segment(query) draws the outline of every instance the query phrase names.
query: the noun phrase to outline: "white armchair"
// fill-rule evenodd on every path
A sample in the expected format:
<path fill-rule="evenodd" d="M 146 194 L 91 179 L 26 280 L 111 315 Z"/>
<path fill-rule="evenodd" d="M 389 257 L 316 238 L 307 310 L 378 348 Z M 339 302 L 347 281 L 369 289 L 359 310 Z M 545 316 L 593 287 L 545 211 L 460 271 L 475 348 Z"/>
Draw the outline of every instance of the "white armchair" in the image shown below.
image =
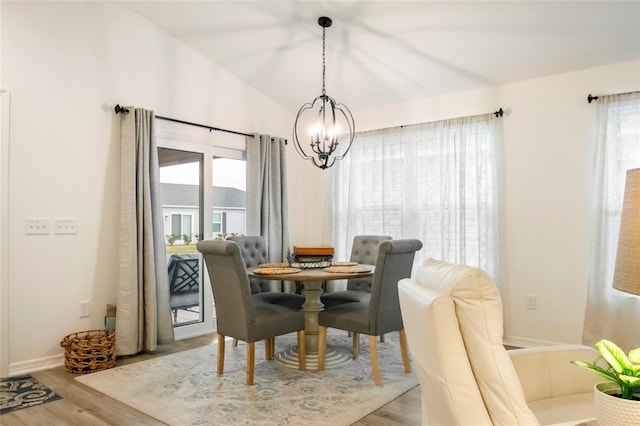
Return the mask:
<path fill-rule="evenodd" d="M 454 265 L 430 259 L 422 264 L 414 277 L 399 281 L 399 299 L 409 347 L 422 392 L 422 425 L 527 425 L 576 424 L 596 416 L 593 401 L 593 386 L 598 380 L 596 376 L 571 364 L 572 359 L 596 359 L 597 353 L 587 346 L 568 345 L 507 351 L 503 345 L 503 317 L 501 297 L 491 278 L 483 270 L 464 265 Z"/>

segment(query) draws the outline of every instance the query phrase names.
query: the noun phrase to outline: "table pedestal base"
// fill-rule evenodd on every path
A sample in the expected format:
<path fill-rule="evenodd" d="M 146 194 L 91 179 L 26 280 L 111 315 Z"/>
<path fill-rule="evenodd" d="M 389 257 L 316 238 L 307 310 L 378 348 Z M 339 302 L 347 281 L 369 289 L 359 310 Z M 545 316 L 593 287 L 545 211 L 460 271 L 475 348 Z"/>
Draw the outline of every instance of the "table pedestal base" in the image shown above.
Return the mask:
<path fill-rule="evenodd" d="M 328 346 L 326 350 L 325 365 L 325 369 L 330 369 L 335 368 L 352 361 L 352 353 L 342 350 L 333 348 Z M 284 366 L 289 368 L 298 369 L 298 359 L 299 359 L 297 347 L 293 347 L 282 352 L 276 353 L 275 360 Z M 306 356 L 306 370 L 318 370 L 318 353 L 313 354 L 307 353 Z"/>

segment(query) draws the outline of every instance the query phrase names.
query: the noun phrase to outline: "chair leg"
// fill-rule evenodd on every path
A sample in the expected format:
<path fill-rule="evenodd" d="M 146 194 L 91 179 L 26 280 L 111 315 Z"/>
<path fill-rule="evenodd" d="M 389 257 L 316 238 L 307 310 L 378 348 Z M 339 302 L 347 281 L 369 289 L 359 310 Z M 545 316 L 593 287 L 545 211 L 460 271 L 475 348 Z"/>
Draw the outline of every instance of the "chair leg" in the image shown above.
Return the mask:
<path fill-rule="evenodd" d="M 319 332 L 318 355 L 318 371 L 323 371 L 325 368 L 326 345 L 327 331 L 327 327 L 319 326 Z"/>
<path fill-rule="evenodd" d="M 233 347 L 237 347 L 238 345 L 238 339 L 234 338 L 233 337 L 233 341 L 232 345 Z"/>
<path fill-rule="evenodd" d="M 247 342 L 247 360 L 246 383 L 248 385 L 254 385 L 255 356 L 255 342 Z"/>
<path fill-rule="evenodd" d="M 404 328 L 399 331 L 400 335 L 400 345 L 405 372 L 406 373 L 411 373 L 411 366 L 409 358 L 408 348 L 405 329 Z"/>
<path fill-rule="evenodd" d="M 369 336 L 370 344 L 370 353 L 372 369 L 374 380 L 375 386 L 382 386 L 382 382 L 381 378 L 380 369 L 378 361 L 377 350 L 377 346 L 376 342 L 377 340 L 376 336 Z"/>
<path fill-rule="evenodd" d="M 306 356 L 305 335 L 304 330 L 300 330 L 297 332 L 298 346 L 299 369 L 300 371 L 306 371 Z"/>
<path fill-rule="evenodd" d="M 352 353 L 352 359 L 358 359 L 359 355 L 359 333 L 353 332 L 352 333 L 352 348 L 353 346 Z"/>
<path fill-rule="evenodd" d="M 265 341 L 265 359 L 268 360 L 272 360 L 272 351 L 271 347 L 274 343 L 272 339 L 273 338 L 266 338 Z"/>
<path fill-rule="evenodd" d="M 273 359 L 275 356 L 275 337 L 273 337 L 269 340 L 271 340 L 270 349 L 271 353 L 270 354 L 271 359 Z"/>
<path fill-rule="evenodd" d="M 385 341 L 385 334 L 381 334 L 379 338 L 379 341 L 382 343 L 386 342 Z"/>
<path fill-rule="evenodd" d="M 223 374 L 224 366 L 225 344 L 225 336 L 220 334 L 218 334 L 218 351 L 217 368 L 217 372 L 218 376 Z"/>

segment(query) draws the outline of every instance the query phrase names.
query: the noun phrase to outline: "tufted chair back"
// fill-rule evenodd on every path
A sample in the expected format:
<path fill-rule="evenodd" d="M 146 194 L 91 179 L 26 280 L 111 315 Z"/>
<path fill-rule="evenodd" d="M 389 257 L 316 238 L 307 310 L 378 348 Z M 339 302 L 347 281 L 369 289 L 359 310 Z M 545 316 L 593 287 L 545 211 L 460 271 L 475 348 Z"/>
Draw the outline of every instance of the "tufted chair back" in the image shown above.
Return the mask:
<path fill-rule="evenodd" d="M 360 264 L 375 265 L 377 260 L 380 243 L 384 241 L 392 240 L 392 237 L 388 236 L 366 235 L 358 235 L 354 237 L 350 261 L 359 263 Z M 347 290 L 359 290 L 370 291 L 371 287 L 372 277 L 367 278 L 353 279 L 347 281 Z"/>
<path fill-rule="evenodd" d="M 266 242 L 263 236 L 228 236 L 227 240 L 233 241 L 238 244 L 246 268 L 256 267 L 260 264 L 269 263 Z M 253 294 L 271 291 L 274 283 L 273 281 L 257 279 L 250 279 L 251 293 Z"/>

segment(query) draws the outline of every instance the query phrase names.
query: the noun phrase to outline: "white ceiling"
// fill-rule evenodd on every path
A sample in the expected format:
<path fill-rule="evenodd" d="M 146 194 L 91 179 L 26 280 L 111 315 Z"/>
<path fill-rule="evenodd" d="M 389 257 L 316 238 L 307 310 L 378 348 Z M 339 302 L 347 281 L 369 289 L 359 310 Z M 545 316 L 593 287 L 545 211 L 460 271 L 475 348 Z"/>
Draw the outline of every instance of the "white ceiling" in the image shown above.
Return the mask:
<path fill-rule="evenodd" d="M 326 94 L 347 105 L 351 110 L 539 77 L 636 59 L 640 59 L 640 1 L 305 1 L 134 1 L 117 3 L 135 12 L 209 58 L 278 103 L 293 112 L 320 94 L 322 85 L 322 29 L 317 23 L 318 16 L 329 16 L 334 23 L 326 32 L 327 56 Z"/>

